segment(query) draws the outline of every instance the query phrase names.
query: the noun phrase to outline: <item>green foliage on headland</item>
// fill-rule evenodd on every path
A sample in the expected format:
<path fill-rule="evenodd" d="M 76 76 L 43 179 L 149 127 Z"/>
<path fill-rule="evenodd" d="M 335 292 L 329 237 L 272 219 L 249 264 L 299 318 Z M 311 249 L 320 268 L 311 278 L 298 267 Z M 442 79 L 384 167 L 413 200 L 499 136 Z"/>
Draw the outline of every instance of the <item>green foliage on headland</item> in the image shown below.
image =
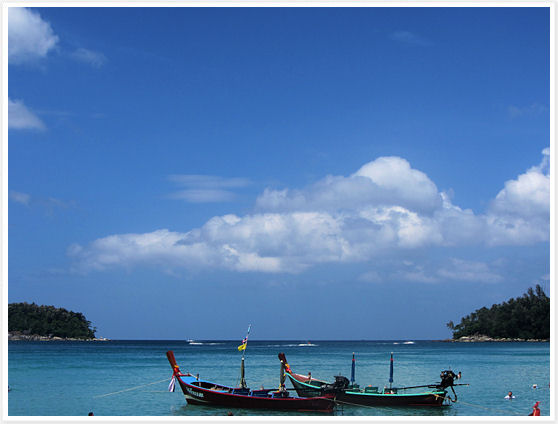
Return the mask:
<path fill-rule="evenodd" d="M 8 305 L 8 332 L 20 332 L 26 335 L 36 335 L 50 337 L 55 337 L 85 339 L 90 339 L 95 337 L 96 328 L 91 328 L 91 322 L 87 320 L 82 313 L 70 311 L 52 306 L 37 305 L 24 302 L 25 303 L 13 303 Z"/>
<path fill-rule="evenodd" d="M 536 285 L 535 290 L 531 288 L 521 297 L 509 300 L 500 304 L 495 304 L 489 309 L 485 307 L 481 308 L 461 319 L 460 323 L 455 325 L 451 321 L 447 325 L 453 332 L 453 340 L 465 336 L 484 335 L 493 338 L 545 339 L 550 338 L 550 300 L 544 292 L 540 285 Z"/>

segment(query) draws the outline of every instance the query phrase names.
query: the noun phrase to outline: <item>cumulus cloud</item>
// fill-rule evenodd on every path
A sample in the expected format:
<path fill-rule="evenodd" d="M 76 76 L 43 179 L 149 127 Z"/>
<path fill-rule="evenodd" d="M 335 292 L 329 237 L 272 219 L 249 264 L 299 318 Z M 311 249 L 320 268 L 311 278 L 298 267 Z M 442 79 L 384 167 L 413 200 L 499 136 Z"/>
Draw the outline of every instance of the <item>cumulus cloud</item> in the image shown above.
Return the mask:
<path fill-rule="evenodd" d="M 46 128 L 42 120 L 25 106 L 21 100 L 14 100 L 8 99 L 8 128 L 15 129 L 20 129 L 43 130 Z"/>
<path fill-rule="evenodd" d="M 440 207 L 442 200 L 434 183 L 422 172 L 411 168 L 410 164 L 404 159 L 397 157 L 382 157 L 364 165 L 356 172 L 348 177 L 340 176 L 328 176 L 308 188 L 301 190 L 272 190 L 266 189 L 256 202 L 256 206 L 262 210 L 286 211 L 297 210 L 337 210 L 342 209 L 355 210 L 369 205 L 384 206 L 396 205 L 417 211 L 430 213 Z"/>
<path fill-rule="evenodd" d="M 546 148 L 542 151 L 543 157 L 539 165 L 532 167 L 515 179 L 505 182 L 504 187 L 496 196 L 492 202 L 486 217 L 490 234 L 489 243 L 494 245 L 517 244 L 524 244 L 539 241 L 545 241 L 549 239 L 550 205 L 550 171 L 549 167 L 550 149 Z"/>
<path fill-rule="evenodd" d="M 21 7 L 10 7 L 8 10 L 8 62 L 13 65 L 27 64 L 36 62 L 47 57 L 49 53 L 57 49 L 60 44 L 60 39 L 54 32 L 50 23 L 44 20 L 37 11 Z M 107 59 L 103 53 L 81 47 L 71 51 L 65 51 L 64 55 L 72 59 L 89 65 L 98 68 L 102 67 L 106 63 Z"/>
<path fill-rule="evenodd" d="M 243 216 L 227 215 L 210 218 L 202 227 L 183 233 L 160 230 L 145 234 L 118 234 L 96 240 L 87 246 L 73 246 L 72 251 L 78 266 L 84 269 L 100 269 L 120 265 L 154 264 L 171 267 L 203 268 L 207 267 L 243 271 L 295 273 L 322 263 L 365 263 L 387 252 L 404 253 L 431 246 L 447 246 L 511 244 L 526 244 L 549 240 L 548 148 L 544 150 L 541 163 L 506 183 L 485 214 L 477 214 L 452 204 L 447 194 L 439 191 L 425 173 L 412 168 L 406 160 L 398 157 L 382 157 L 368 163 L 349 176 L 328 176 L 306 188 L 275 190 L 267 189 L 257 200 L 255 213 Z M 408 267 L 398 272 L 401 279 L 423 282 L 438 282 L 444 280 L 494 282 L 502 278 L 483 264 L 455 259 L 445 266 L 430 272 L 422 268 Z M 241 185 L 239 181 L 222 180 L 216 177 L 172 176 L 174 180 L 206 190 L 214 190 L 218 187 Z M 380 274 L 370 273 L 361 280 L 378 281 Z"/>
<path fill-rule="evenodd" d="M 16 7 L 10 7 L 8 10 L 8 60 L 10 64 L 20 64 L 32 62 L 46 57 L 48 53 L 55 48 L 60 38 L 53 31 L 50 24 L 42 19 L 38 12 L 26 8 Z"/>

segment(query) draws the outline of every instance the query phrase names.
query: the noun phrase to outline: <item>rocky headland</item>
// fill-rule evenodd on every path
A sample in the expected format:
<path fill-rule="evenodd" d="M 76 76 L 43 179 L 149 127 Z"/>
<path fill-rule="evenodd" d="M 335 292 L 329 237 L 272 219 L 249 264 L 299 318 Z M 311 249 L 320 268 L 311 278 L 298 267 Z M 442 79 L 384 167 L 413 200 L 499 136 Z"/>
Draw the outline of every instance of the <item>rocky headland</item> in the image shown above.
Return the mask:
<path fill-rule="evenodd" d="M 16 331 L 12 332 L 8 332 L 8 340 L 15 341 L 109 341 L 109 339 L 103 337 L 85 338 L 80 338 L 49 336 L 45 336 L 34 334 L 24 334 L 21 332 Z"/>
<path fill-rule="evenodd" d="M 533 339 L 511 338 L 497 338 L 491 337 L 484 335 L 473 335 L 471 336 L 464 336 L 454 339 L 448 339 L 443 341 L 450 342 L 549 342 L 551 339 Z"/>
<path fill-rule="evenodd" d="M 85 338 L 62 337 L 54 336 L 45 336 L 34 334 L 25 334 L 15 331 L 17 332 L 8 332 L 8 340 L 15 341 L 109 341 L 109 339 L 103 337 Z"/>

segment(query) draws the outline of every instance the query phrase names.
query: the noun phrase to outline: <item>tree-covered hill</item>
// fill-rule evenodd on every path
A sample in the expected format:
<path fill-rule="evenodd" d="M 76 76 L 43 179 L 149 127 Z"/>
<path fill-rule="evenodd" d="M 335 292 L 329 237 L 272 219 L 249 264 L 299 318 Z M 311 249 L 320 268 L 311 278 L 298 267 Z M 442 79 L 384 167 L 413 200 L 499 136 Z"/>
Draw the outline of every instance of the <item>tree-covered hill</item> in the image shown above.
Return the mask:
<path fill-rule="evenodd" d="M 87 320 L 82 313 L 70 311 L 62 308 L 57 308 L 49 306 L 25 303 L 13 303 L 8 305 L 8 332 L 20 332 L 26 335 L 36 335 L 50 337 L 55 337 L 85 339 L 90 339 L 95 337 L 96 328 L 91 328 L 91 322 Z"/>
<path fill-rule="evenodd" d="M 535 290 L 529 288 L 526 294 L 520 297 L 511 299 L 500 304 L 495 304 L 489 309 L 485 307 L 481 308 L 461 319 L 460 323 L 455 325 L 450 321 L 447 325 L 453 332 L 453 340 L 465 336 L 483 335 L 493 338 L 545 339 L 550 338 L 550 300 L 544 292 L 540 285 L 536 285 Z"/>

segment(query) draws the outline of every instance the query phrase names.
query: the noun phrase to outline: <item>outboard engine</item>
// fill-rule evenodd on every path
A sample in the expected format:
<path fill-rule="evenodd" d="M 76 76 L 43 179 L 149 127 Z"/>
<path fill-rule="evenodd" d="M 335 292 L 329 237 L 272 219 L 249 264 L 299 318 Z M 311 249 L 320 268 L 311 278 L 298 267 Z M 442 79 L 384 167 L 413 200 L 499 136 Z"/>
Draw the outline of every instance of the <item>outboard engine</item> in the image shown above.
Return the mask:
<path fill-rule="evenodd" d="M 349 382 L 348 378 L 345 377 L 341 375 L 337 375 L 339 376 L 335 376 L 335 381 L 332 383 L 323 385 L 322 388 L 324 392 L 329 393 L 333 392 L 336 393 L 340 392 L 344 390 L 348 387 L 350 382 Z"/>
<path fill-rule="evenodd" d="M 453 393 L 455 398 L 453 399 L 449 396 L 446 395 L 446 398 L 453 402 L 457 402 L 457 395 L 453 387 L 454 385 L 454 379 L 458 377 L 453 371 L 449 370 L 443 370 L 440 375 L 441 380 L 439 384 L 436 385 L 437 389 L 445 391 L 446 388 L 450 387 Z"/>
<path fill-rule="evenodd" d="M 440 375 L 441 381 L 439 385 L 440 389 L 444 389 L 448 387 L 454 386 L 454 379 L 458 377 L 457 376 L 453 371 L 449 370 L 443 370 Z"/>

